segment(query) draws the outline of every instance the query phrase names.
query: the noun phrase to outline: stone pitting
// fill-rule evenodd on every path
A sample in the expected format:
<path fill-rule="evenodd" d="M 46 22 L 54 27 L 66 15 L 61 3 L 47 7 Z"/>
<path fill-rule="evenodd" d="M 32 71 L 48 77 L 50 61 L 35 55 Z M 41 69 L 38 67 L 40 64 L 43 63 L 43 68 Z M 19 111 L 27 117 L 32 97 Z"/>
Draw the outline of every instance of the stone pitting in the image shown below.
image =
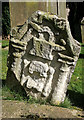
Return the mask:
<path fill-rule="evenodd" d="M 10 87 L 14 87 L 17 83 L 14 80 L 19 82 L 23 87 L 25 90 L 27 95 L 31 95 L 37 99 L 41 98 L 44 99 L 49 99 L 52 103 L 57 104 L 58 104 L 64 101 L 66 95 L 67 87 L 68 85 L 77 62 L 79 56 L 80 50 L 80 44 L 72 37 L 68 21 L 62 18 L 59 18 L 55 15 L 41 11 L 36 11 L 21 27 L 18 27 L 12 28 L 11 32 L 11 36 L 9 52 L 8 61 L 8 68 L 7 83 Z"/>

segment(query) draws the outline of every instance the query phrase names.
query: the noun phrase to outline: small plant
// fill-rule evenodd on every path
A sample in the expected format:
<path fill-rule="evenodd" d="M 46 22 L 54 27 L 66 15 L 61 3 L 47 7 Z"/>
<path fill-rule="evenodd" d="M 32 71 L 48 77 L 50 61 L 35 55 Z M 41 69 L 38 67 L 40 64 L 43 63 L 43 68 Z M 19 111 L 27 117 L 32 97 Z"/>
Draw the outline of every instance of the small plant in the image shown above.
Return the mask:
<path fill-rule="evenodd" d="M 60 107 L 69 108 L 71 107 L 71 103 L 68 97 L 66 97 L 64 101 L 64 102 L 59 105 Z"/>
<path fill-rule="evenodd" d="M 28 96 L 28 103 L 32 104 L 35 103 L 36 99 L 35 100 L 32 96 Z"/>
<path fill-rule="evenodd" d="M 71 102 L 67 96 L 64 101 L 65 102 L 63 102 L 58 105 L 54 104 L 51 102 L 50 103 L 51 106 L 55 106 L 67 108 L 71 108 L 71 104 L 72 106 Z"/>
<path fill-rule="evenodd" d="M 32 104 L 36 103 L 41 104 L 48 104 L 47 100 L 44 100 L 40 98 L 41 99 L 35 99 L 34 97 L 30 96 L 28 98 L 28 103 Z"/>

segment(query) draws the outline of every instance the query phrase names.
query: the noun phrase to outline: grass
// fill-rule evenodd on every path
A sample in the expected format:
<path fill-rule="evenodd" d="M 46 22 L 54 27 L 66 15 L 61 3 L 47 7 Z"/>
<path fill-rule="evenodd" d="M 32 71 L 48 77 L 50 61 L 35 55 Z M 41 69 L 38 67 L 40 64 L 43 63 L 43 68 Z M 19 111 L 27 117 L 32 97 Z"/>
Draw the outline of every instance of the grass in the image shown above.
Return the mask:
<path fill-rule="evenodd" d="M 79 59 L 77 62 L 77 64 L 75 70 L 73 74 L 69 85 L 68 88 L 67 96 L 63 104 L 62 102 L 59 106 L 63 107 L 67 107 L 69 108 L 73 106 L 73 108 L 84 106 L 83 105 L 82 101 L 81 103 L 82 99 L 83 94 L 84 96 L 83 85 L 83 79 L 84 63 L 84 59 L 80 58 Z M 21 95 L 20 93 L 13 91 L 12 91 L 8 88 L 6 87 L 8 86 L 3 85 L 2 92 L 2 96 L 3 96 L 2 98 L 6 100 L 21 100 L 19 101 L 23 100 L 27 101 L 29 103 L 37 103 L 44 104 L 48 104 L 47 101 L 39 99 L 40 100 L 36 100 L 30 96 L 28 99 L 25 95 Z M 7 68 L 7 60 L 8 50 L 2 49 L 2 77 L 3 81 L 6 80 Z M 8 46 L 8 42 L 7 40 L 5 44 L 5 39 L 2 43 L 2 46 Z M 81 54 L 84 54 L 84 48 L 82 44 Z"/>
<path fill-rule="evenodd" d="M 81 54 L 84 54 L 84 47 L 81 47 Z"/>
<path fill-rule="evenodd" d="M 83 81 L 83 73 L 82 72 L 84 69 L 83 63 L 84 59 L 79 59 L 77 63 L 76 67 L 71 79 L 70 83 L 68 87 L 68 90 L 71 90 L 77 92 L 81 92 L 79 93 L 83 94 L 82 83 L 83 85 L 82 81 L 83 83 L 82 79 Z"/>
<path fill-rule="evenodd" d="M 39 104 L 37 103 L 42 104 L 48 104 L 50 103 L 46 100 L 40 99 L 36 99 L 31 96 L 29 96 L 28 99 L 28 103 L 32 104 L 36 103 Z"/>
<path fill-rule="evenodd" d="M 6 50 L 2 49 L 2 79 L 6 79 L 7 71 L 8 67 L 7 69 L 7 60 L 8 50 Z"/>
<path fill-rule="evenodd" d="M 9 46 L 9 40 L 2 40 L 2 48 Z"/>
<path fill-rule="evenodd" d="M 70 108 L 72 104 L 69 98 L 67 96 L 64 101 L 64 102 L 59 105 L 60 107 L 69 108 Z"/>
<path fill-rule="evenodd" d="M 83 58 L 79 58 L 78 60 L 73 74 L 68 87 L 68 92 L 67 93 L 70 100 L 73 106 L 74 109 L 75 107 L 74 106 L 82 108 L 84 108 L 83 100 L 84 98 L 84 80 L 83 82 L 84 78 L 83 72 L 84 70 L 84 59 Z M 81 46 L 82 44 L 81 49 L 80 56 L 81 54 L 84 55 L 84 47 L 82 43 Z"/>
<path fill-rule="evenodd" d="M 26 100 L 27 102 L 27 98 L 25 94 L 26 93 L 22 93 L 21 91 L 18 92 L 10 90 L 6 85 L 4 85 L 2 91 L 2 99 L 5 100 L 20 100 L 18 101 Z"/>
<path fill-rule="evenodd" d="M 81 43 L 81 47 L 82 45 L 81 50 L 80 54 L 84 54 L 84 43 Z"/>

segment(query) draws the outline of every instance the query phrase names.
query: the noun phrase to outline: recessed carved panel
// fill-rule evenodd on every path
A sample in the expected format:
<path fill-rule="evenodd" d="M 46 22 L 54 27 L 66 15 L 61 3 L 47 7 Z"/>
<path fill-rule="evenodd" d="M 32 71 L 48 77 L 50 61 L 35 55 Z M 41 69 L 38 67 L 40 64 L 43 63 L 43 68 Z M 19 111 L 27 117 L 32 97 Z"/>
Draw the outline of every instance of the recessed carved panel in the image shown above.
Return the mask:
<path fill-rule="evenodd" d="M 66 95 L 67 87 L 71 78 L 73 72 L 76 65 L 77 60 L 79 56 L 80 50 L 80 44 L 75 40 L 72 37 L 68 21 L 62 18 L 58 18 L 56 15 L 52 15 L 49 13 L 44 12 L 40 11 L 36 11 L 24 24 L 23 26 L 19 27 L 13 28 L 11 33 L 10 48 L 8 62 L 8 71 L 9 75 L 6 81 L 10 81 L 11 71 L 14 75 L 14 78 L 12 79 L 16 79 L 24 88 L 27 94 L 27 95 L 31 95 L 38 99 L 38 98 L 47 99 L 51 100 L 54 104 L 58 104 L 63 101 L 64 101 Z"/>

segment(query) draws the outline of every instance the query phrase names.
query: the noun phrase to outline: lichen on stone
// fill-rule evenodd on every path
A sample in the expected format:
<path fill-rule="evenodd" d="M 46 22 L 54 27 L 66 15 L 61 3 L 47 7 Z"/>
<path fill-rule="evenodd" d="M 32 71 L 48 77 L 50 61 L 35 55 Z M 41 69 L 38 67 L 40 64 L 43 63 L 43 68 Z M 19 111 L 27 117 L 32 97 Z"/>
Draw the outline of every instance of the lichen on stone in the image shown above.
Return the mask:
<path fill-rule="evenodd" d="M 16 28 L 12 28 L 11 33 L 11 38 L 9 48 L 8 64 L 8 68 L 7 83 L 10 87 L 15 88 L 16 84 L 20 85 L 25 89 L 27 96 L 30 95 L 36 98 L 36 99 L 40 98 L 44 99 L 48 99 L 54 104 L 59 104 L 64 101 L 66 94 L 68 84 L 70 80 L 78 59 L 80 51 L 80 44 L 75 40 L 74 39 L 71 33 L 69 23 L 66 19 L 62 18 L 60 18 L 57 16 L 46 12 L 40 11 L 36 11 L 36 12 L 32 14 L 24 24 L 25 25 L 14 27 Z M 18 81 L 16 82 L 13 81 Z M 8 84 L 11 83 L 10 85 Z"/>

